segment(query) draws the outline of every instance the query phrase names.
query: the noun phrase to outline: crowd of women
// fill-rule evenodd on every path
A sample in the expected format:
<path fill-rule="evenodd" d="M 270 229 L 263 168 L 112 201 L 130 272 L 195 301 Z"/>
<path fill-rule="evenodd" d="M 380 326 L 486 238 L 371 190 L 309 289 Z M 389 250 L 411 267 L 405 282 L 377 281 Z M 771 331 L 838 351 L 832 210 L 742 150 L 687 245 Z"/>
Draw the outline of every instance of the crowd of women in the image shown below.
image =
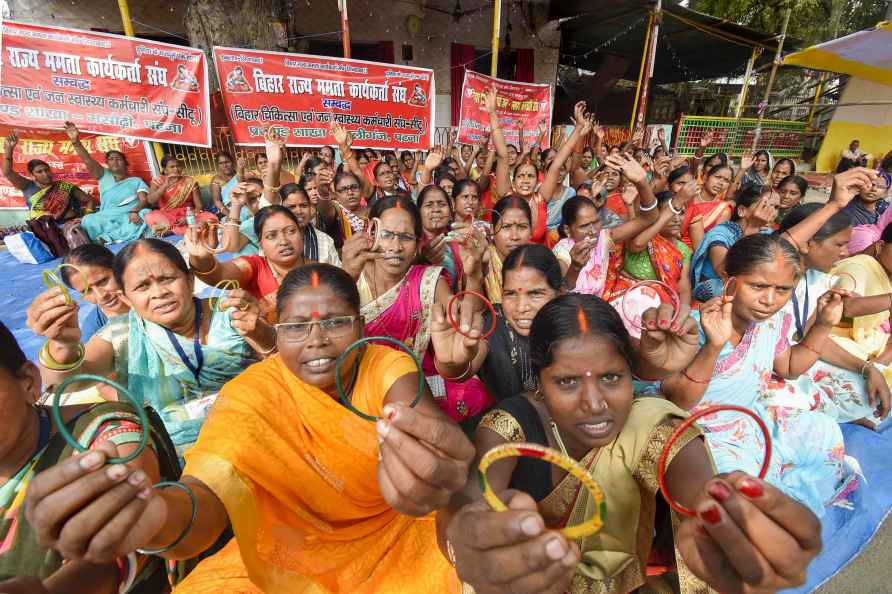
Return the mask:
<path fill-rule="evenodd" d="M 72 189 L 64 206 L 47 164 L 28 165 L 34 179 L 3 172 L 30 197 L 31 209 L 77 214 L 93 242 L 70 250 L 58 285 L 38 295 L 28 307 L 28 327 L 46 340 L 35 363 L 27 359 L 6 327 L 0 326 L 0 581 L 0 592 L 311 592 L 372 593 L 425 592 L 529 593 L 667 591 L 767 592 L 800 585 L 821 547 L 820 520 L 829 506 L 844 505 L 859 486 L 856 461 L 847 457 L 839 423 L 878 424 L 890 411 L 892 234 L 882 206 L 889 184 L 888 171 L 858 166 L 836 175 L 827 203 L 800 204 L 808 188 L 792 162 L 760 151 L 736 165 L 722 152 L 707 156 L 710 134 L 694 157 L 672 157 L 664 145 L 649 153 L 633 141 L 609 148 L 582 102 L 575 106 L 573 133 L 554 148 L 508 146 L 498 123 L 494 89 L 485 96 L 493 127 L 480 147 L 436 147 L 425 155 L 355 149 L 347 129 L 331 125 L 338 146 L 304 157 L 295 173 L 283 171 L 283 140 L 270 128 L 256 171 L 221 153 L 208 204 L 174 157 L 163 160 L 164 174 L 149 184 L 128 175 L 124 155 L 111 151 L 102 166 L 84 151 L 73 124 L 66 129 L 100 190 L 100 210 L 83 215 L 88 200 Z M 549 447 L 578 462 L 603 490 L 602 502 L 573 474 L 535 458 L 509 458 L 493 463 L 481 484 L 477 464 L 493 447 L 521 442 Z M 684 418 L 714 405 L 737 405 L 754 415 L 712 411 L 669 443 Z M 578 539 L 561 530 L 599 516 L 601 531 Z M 660 485 L 693 512 L 689 517 L 668 506 Z M 483 488 L 491 488 L 508 509 L 495 512 L 484 499 Z M 197 297 L 205 285 L 227 288 L 209 299 Z M 156 238 L 167 230 L 184 237 L 178 245 Z M 101 243 L 127 242 L 115 255 Z"/>

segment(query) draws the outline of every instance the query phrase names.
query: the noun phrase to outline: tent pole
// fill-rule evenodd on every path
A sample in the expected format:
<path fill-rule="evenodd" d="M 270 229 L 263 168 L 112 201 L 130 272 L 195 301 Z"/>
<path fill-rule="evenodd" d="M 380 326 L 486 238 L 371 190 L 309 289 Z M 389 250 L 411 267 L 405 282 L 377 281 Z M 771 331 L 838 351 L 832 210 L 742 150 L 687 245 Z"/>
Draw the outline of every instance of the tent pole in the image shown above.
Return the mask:
<path fill-rule="evenodd" d="M 814 98 L 812 103 L 807 122 L 806 127 L 810 129 L 822 94 L 824 84 L 827 77 L 827 72 L 822 72 L 815 90 Z"/>
<path fill-rule="evenodd" d="M 644 125 L 646 120 L 650 88 L 650 84 L 653 74 L 658 42 L 659 29 L 662 18 L 662 0 L 657 0 L 656 5 L 651 15 L 649 37 L 645 45 L 646 69 L 639 85 L 640 89 L 640 97 L 636 103 L 636 111 L 633 121 L 632 132 L 634 135 L 634 129 Z"/>
<path fill-rule="evenodd" d="M 129 37 L 135 37 L 128 2 L 128 0 L 118 0 L 118 5 L 125 34 Z M 151 143 L 155 157 L 159 164 L 164 156 L 164 150 L 160 143 L 156 142 Z"/>
<path fill-rule="evenodd" d="M 747 67 L 738 101 L 738 105 L 736 111 L 735 116 L 738 120 L 742 116 L 747 97 L 755 62 L 762 51 L 760 47 L 755 46 L 748 62 Z"/>
<path fill-rule="evenodd" d="M 339 0 L 340 22 L 341 26 L 343 50 L 344 57 L 348 59 L 351 58 L 351 46 L 347 4 L 347 0 Z"/>
<path fill-rule="evenodd" d="M 783 23 L 774 60 L 772 66 L 762 103 L 767 107 L 775 79 L 778 67 L 781 62 L 782 52 L 788 25 L 791 14 L 791 8 L 786 8 Z M 760 106 L 758 116 L 758 120 L 753 138 L 751 149 L 755 151 L 761 135 L 761 127 L 764 117 L 765 107 Z"/>
<path fill-rule="evenodd" d="M 645 84 L 644 80 L 650 48 L 650 41 L 653 29 L 654 13 L 652 12 L 649 17 L 643 49 L 642 57 L 639 71 L 639 75 L 636 87 L 636 93 L 630 123 L 630 134 L 634 133 L 639 104 L 643 87 Z"/>
<path fill-rule="evenodd" d="M 495 78 L 498 74 L 499 49 L 500 39 L 501 9 L 502 0 L 494 0 L 492 31 L 491 67 L 491 76 Z"/>

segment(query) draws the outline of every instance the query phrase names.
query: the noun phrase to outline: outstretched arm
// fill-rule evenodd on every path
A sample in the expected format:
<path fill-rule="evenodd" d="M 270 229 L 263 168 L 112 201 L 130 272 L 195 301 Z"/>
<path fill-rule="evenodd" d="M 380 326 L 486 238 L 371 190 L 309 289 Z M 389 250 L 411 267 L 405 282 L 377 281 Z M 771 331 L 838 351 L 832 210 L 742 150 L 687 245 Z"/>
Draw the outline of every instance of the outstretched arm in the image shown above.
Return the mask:
<path fill-rule="evenodd" d="M 65 131 L 69 138 L 76 152 L 87 168 L 90 174 L 94 179 L 98 180 L 105 174 L 105 169 L 96 161 L 92 157 L 80 141 L 79 136 L 79 132 L 76 126 L 71 122 L 65 122 Z"/>

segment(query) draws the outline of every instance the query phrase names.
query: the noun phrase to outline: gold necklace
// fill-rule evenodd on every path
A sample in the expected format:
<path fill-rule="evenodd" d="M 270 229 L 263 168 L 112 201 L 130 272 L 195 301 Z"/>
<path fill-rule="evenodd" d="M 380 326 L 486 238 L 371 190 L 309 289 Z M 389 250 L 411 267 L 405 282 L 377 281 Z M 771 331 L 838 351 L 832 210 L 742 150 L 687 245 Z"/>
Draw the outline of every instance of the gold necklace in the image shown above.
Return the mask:
<path fill-rule="evenodd" d="M 563 441 L 561 437 L 557 426 L 555 422 L 551 419 L 550 424 L 551 430 L 557 444 L 563 455 L 569 457 L 567 450 Z"/>

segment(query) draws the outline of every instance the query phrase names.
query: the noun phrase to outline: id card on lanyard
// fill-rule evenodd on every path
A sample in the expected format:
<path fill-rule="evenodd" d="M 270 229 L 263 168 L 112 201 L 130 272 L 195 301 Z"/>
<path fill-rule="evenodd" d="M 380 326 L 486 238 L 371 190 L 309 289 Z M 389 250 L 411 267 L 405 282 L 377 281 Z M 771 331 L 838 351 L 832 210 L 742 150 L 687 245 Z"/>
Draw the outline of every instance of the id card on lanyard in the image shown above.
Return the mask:
<path fill-rule="evenodd" d="M 168 338 L 182 362 L 191 373 L 195 380 L 198 387 L 201 388 L 201 381 L 200 376 L 204 363 L 204 356 L 200 338 L 202 312 L 200 300 L 193 298 L 195 307 L 195 317 L 193 347 L 196 361 L 194 365 L 184 350 L 176 336 L 171 330 L 164 328 Z"/>

